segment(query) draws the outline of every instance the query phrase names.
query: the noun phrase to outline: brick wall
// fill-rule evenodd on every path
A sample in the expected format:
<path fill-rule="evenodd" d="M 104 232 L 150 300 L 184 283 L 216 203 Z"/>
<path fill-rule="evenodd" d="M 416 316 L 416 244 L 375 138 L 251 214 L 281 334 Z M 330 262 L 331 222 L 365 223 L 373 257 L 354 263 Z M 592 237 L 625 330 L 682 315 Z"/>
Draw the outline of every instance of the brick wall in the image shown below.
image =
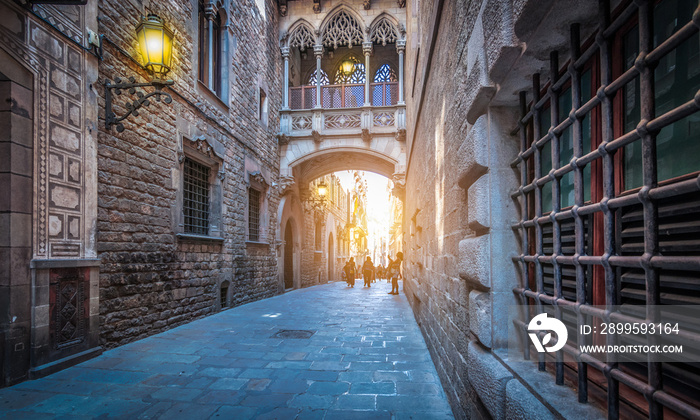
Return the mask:
<path fill-rule="evenodd" d="M 107 347 L 120 345 L 212 313 L 219 309 L 219 285 L 230 281 L 229 306 L 272 296 L 278 291 L 274 245 L 246 244 L 247 184 L 245 160 L 255 161 L 269 186 L 276 180 L 279 166 L 274 128 L 279 126 L 278 110 L 281 105 L 281 70 L 274 0 L 267 2 L 267 20 L 262 18 L 253 0 L 237 1 L 225 6 L 228 19 L 228 72 L 228 104 L 220 100 L 197 80 L 197 2 L 180 1 L 158 2 L 101 1 L 99 5 L 100 31 L 106 36 L 104 61 L 100 64 L 100 79 L 134 76 L 141 82 L 149 77 L 120 50 L 140 61 L 134 30 L 141 15 L 150 12 L 159 15 L 175 35 L 173 70 L 167 76 L 175 81 L 172 104 L 154 103 L 124 122 L 125 132 L 105 131 L 102 119 L 98 139 L 99 200 L 97 246 L 102 263 L 100 271 L 100 307 L 101 343 Z M 225 175 L 221 183 L 221 236 L 223 240 L 184 239 L 177 236 L 178 193 L 181 188 L 178 155 L 183 143 L 194 138 L 205 138 L 222 158 Z M 268 238 L 273 238 L 278 197 L 271 186 L 267 195 Z M 258 88 L 265 87 L 269 103 L 269 122 L 266 126 L 258 120 Z M 125 102 L 123 93 L 114 100 L 120 106 Z"/>

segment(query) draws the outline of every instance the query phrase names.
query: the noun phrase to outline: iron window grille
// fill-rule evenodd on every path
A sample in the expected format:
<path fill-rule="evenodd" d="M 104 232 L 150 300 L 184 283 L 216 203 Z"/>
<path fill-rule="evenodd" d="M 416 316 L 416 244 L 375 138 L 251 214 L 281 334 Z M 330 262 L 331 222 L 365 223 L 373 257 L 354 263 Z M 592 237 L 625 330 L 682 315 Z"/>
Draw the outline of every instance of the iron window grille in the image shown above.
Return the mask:
<path fill-rule="evenodd" d="M 186 157 L 184 161 L 183 194 L 184 232 L 187 233 L 203 235 L 208 235 L 210 212 L 210 188 L 209 184 L 210 172 L 209 167 Z"/>
<path fill-rule="evenodd" d="M 250 187 L 249 192 L 249 207 L 248 218 L 249 236 L 249 240 L 253 242 L 258 242 L 260 239 L 260 202 L 261 194 L 259 190 Z"/>
<path fill-rule="evenodd" d="M 579 402 L 589 401 L 589 384 L 598 382 L 606 395 L 608 418 L 620 418 L 621 400 L 626 411 L 658 419 L 668 414 L 700 419 L 697 397 L 700 393 L 700 371 L 697 366 L 662 363 L 606 363 L 579 352 L 574 344 L 587 341 L 578 328 L 588 315 L 604 319 L 607 312 L 592 305 L 611 307 L 624 303 L 652 305 L 677 304 L 700 304 L 700 242 L 695 238 L 700 230 L 700 167 L 696 154 L 680 168 L 668 168 L 675 157 L 700 143 L 698 125 L 700 105 L 700 49 L 698 45 L 698 1 L 671 0 L 626 2 L 612 14 L 609 0 L 600 1 L 599 27 L 593 41 L 581 46 L 579 24 L 570 26 L 570 63 L 560 72 L 557 51 L 550 54 L 550 81 L 542 95 L 539 74 L 533 75 L 532 99 L 528 107 L 526 92 L 520 92 L 520 151 L 512 166 L 520 170 L 520 187 L 512 197 L 520 204 L 521 220 L 513 227 L 521 239 L 521 255 L 513 259 L 520 265 L 520 285 L 513 290 L 521 303 L 551 310 L 561 320 L 561 306 L 576 308 L 576 319 L 563 321 L 569 326 L 569 343 L 554 356 L 555 382 L 564 385 L 565 375 L 574 374 Z M 539 370 L 545 370 L 550 356 L 538 353 Z M 525 335 L 527 326 L 522 320 L 514 321 Z M 530 348 L 524 347 L 525 358 L 530 359 Z M 700 336 L 690 333 L 698 343 Z"/>

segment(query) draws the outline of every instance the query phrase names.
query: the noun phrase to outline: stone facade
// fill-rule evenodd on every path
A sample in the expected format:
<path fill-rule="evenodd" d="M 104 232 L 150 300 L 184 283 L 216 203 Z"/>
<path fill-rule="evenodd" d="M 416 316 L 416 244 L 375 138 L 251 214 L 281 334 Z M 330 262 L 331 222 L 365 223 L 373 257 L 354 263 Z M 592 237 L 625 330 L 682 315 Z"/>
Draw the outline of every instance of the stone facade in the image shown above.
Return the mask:
<path fill-rule="evenodd" d="M 29 378 L 44 375 L 99 353 L 98 338 L 98 285 L 95 240 L 96 199 L 96 177 L 95 138 L 97 131 L 97 100 L 93 90 L 97 79 L 97 57 L 82 43 L 87 31 L 97 29 L 96 6 L 92 4 L 84 7 L 37 5 L 27 9 L 9 1 L 1 1 L 0 6 L 0 119 L 3 135 L 0 141 L 0 286 L 0 387 L 13 384 Z"/>
<path fill-rule="evenodd" d="M 134 34 L 139 17 L 147 12 L 158 14 L 176 35 L 173 71 L 167 75 L 176 82 L 171 89 L 173 104 L 156 103 L 125 121 L 123 134 L 101 128 L 98 141 L 99 195 L 97 247 L 102 263 L 100 270 L 100 313 L 101 345 L 111 347 L 141 338 L 220 310 L 222 306 L 234 306 L 277 294 L 281 289 L 276 273 L 275 236 L 275 213 L 278 203 L 276 184 L 279 164 L 275 136 L 281 97 L 279 75 L 281 71 L 274 1 L 263 2 L 266 8 L 262 14 L 255 1 L 212 3 L 222 18 L 222 91 L 217 94 L 199 81 L 198 18 L 197 1 L 167 2 L 100 2 L 100 33 L 105 33 L 104 60 L 100 67 L 100 77 L 112 80 L 132 75 L 143 81 L 149 77 L 130 58 L 140 59 Z M 182 228 L 182 161 L 186 156 L 212 163 L 212 201 L 208 235 L 189 235 Z M 251 239 L 249 232 L 249 187 L 261 191 L 259 235 Z M 263 117 L 260 91 L 265 91 L 269 113 Z M 123 93 L 114 100 L 119 103 L 125 100 Z"/>
<path fill-rule="evenodd" d="M 593 404 L 580 404 L 572 387 L 557 385 L 551 372 L 538 372 L 536 363 L 509 358 L 507 336 L 514 319 L 509 317 L 510 306 L 518 304 L 513 289 L 518 286 L 521 272 L 515 260 L 521 255 L 521 238 L 513 228 L 520 220 L 520 205 L 510 197 L 520 187 L 520 172 L 510 167 L 520 151 L 520 138 L 516 134 L 519 120 L 518 93 L 532 88 L 532 75 L 547 70 L 549 51 L 559 50 L 562 64 L 568 59 L 569 24 L 579 22 L 583 40 L 594 31 L 597 2 L 550 2 L 487 0 L 465 6 L 451 1 L 407 2 L 407 133 L 408 153 L 404 215 L 405 247 L 405 293 L 411 303 L 457 418 L 598 418 L 604 416 L 600 408 L 605 403 L 590 397 Z"/>

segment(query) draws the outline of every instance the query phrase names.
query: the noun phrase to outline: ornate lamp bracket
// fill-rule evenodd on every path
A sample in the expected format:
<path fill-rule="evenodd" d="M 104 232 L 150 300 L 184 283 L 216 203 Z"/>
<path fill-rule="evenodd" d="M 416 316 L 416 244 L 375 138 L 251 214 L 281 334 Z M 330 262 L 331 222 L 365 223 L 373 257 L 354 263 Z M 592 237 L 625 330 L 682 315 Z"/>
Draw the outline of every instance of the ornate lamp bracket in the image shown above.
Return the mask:
<path fill-rule="evenodd" d="M 114 124 L 118 132 L 124 132 L 124 125 L 120 122 L 132 115 L 139 116 L 139 109 L 143 106 L 149 106 L 151 102 L 149 98 L 154 97 L 157 102 L 161 102 L 162 95 L 162 101 L 169 105 L 173 100 L 170 94 L 163 91 L 163 88 L 174 84 L 173 80 L 166 80 L 156 79 L 149 83 L 136 83 L 134 77 L 129 77 L 129 83 L 123 83 L 120 78 L 115 78 L 115 84 L 112 84 L 110 80 L 106 79 L 104 83 L 105 89 L 105 127 L 109 130 Z M 126 89 L 130 95 L 136 95 L 136 99 L 132 101 L 127 101 L 125 105 L 127 112 L 123 115 L 117 116 L 112 109 L 112 90 L 114 90 L 114 94 L 119 95 Z M 149 93 L 144 93 L 136 90 L 136 88 L 153 87 L 156 89 Z"/>

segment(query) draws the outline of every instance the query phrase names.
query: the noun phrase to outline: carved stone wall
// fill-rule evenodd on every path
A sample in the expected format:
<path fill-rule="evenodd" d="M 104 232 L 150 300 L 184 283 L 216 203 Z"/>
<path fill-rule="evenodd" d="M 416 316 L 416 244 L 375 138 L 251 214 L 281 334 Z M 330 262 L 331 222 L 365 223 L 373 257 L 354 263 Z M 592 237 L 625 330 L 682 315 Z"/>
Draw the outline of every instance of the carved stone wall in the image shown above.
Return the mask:
<path fill-rule="evenodd" d="M 97 112 L 97 100 L 92 87 L 97 80 L 97 58 L 83 46 L 85 28 L 96 29 L 96 5 L 80 6 L 32 6 L 33 13 L 10 2 L 1 2 L 0 10 L 0 56 L 3 78 L 9 80 L 10 88 L 7 92 L 13 116 L 7 128 L 12 177 L 18 178 L 5 189 L 10 195 L 0 200 L 0 206 L 10 205 L 13 232 L 27 231 L 21 242 L 16 234 L 2 251 L 9 253 L 9 258 L 3 258 L 3 265 L 10 260 L 11 275 L 0 283 L 0 301 L 8 301 L 8 319 L 0 319 L 4 353 L 2 378 L 0 385 L 13 383 L 75 363 L 97 353 L 95 312 L 97 295 L 94 266 L 95 248 L 96 186 L 95 143 Z M 51 310 L 49 273 L 69 266 L 86 274 L 76 295 L 61 304 L 61 310 Z M 81 300 L 69 317 L 69 306 Z M 29 74 L 29 81 L 20 81 L 22 72 Z M 24 70 L 13 70 L 11 63 Z M 55 327 L 60 324 L 62 331 L 56 332 Z"/>

